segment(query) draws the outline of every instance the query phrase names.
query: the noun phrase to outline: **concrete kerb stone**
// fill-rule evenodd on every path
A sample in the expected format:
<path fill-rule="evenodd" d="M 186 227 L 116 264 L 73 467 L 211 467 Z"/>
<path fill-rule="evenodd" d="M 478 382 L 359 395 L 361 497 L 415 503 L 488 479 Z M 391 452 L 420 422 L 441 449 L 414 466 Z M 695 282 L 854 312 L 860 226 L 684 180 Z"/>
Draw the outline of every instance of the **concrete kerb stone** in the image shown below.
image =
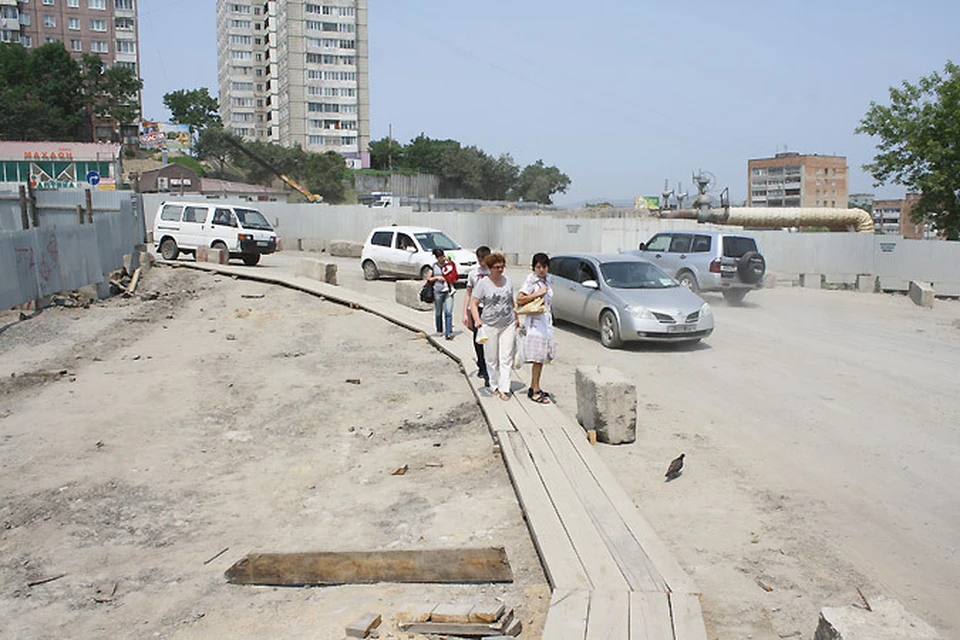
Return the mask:
<path fill-rule="evenodd" d="M 343 240 L 332 240 L 328 246 L 328 252 L 330 256 L 338 257 L 361 258 L 363 244 L 361 243 Z"/>
<path fill-rule="evenodd" d="M 297 276 L 301 276 L 329 284 L 334 285 L 338 285 L 337 270 L 338 266 L 335 264 L 323 262 L 317 259 L 309 258 L 304 258 L 299 261 L 295 272 Z"/>
<path fill-rule="evenodd" d="M 227 264 L 229 257 L 229 253 L 221 249 L 216 249 L 201 246 L 196 248 L 195 255 L 195 260 L 198 262 L 207 262 L 224 265 Z"/>
<path fill-rule="evenodd" d="M 877 278 L 871 274 L 859 274 L 857 277 L 856 288 L 858 292 L 862 292 L 873 293 L 877 291 Z"/>
<path fill-rule="evenodd" d="M 941 637 L 934 628 L 907 611 L 898 601 L 882 597 L 871 599 L 871 611 L 855 606 L 822 609 L 813 640 L 939 640 Z"/>
<path fill-rule="evenodd" d="M 618 371 L 607 367 L 593 366 L 589 367 L 577 367 L 575 375 L 577 404 L 577 419 L 586 431 L 596 430 L 598 441 L 610 444 L 633 443 L 636 439 L 637 407 L 636 387 L 631 381 Z"/>
<path fill-rule="evenodd" d="M 395 302 L 404 306 L 420 311 L 429 311 L 434 309 L 434 305 L 430 303 L 421 302 L 419 295 L 424 283 L 418 280 L 398 280 L 395 284 Z"/>
<path fill-rule="evenodd" d="M 934 298 L 935 292 L 931 283 L 920 281 L 910 281 L 908 293 L 909 298 L 917 305 L 923 307 L 932 308 L 934 303 Z"/>
<path fill-rule="evenodd" d="M 805 273 L 801 275 L 801 285 L 803 288 L 814 289 L 820 289 L 823 278 L 821 273 Z"/>

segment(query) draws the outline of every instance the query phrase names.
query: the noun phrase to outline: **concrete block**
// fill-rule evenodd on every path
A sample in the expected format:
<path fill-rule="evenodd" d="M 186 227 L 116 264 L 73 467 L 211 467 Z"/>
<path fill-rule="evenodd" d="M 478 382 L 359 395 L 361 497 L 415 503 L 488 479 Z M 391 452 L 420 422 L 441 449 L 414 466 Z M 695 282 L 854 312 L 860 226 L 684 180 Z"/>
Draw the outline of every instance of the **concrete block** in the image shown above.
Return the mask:
<path fill-rule="evenodd" d="M 328 246 L 328 252 L 330 256 L 340 257 L 359 258 L 361 255 L 363 243 L 341 240 L 332 240 Z"/>
<path fill-rule="evenodd" d="M 195 260 L 198 262 L 209 262 L 223 265 L 227 264 L 229 257 L 229 253 L 223 250 L 206 247 L 197 247 L 195 254 Z"/>
<path fill-rule="evenodd" d="M 880 596 L 870 602 L 872 611 L 868 611 L 864 608 L 853 606 L 822 609 L 814 640 L 938 640 L 942 637 L 928 624 L 907 611 L 898 601 Z"/>
<path fill-rule="evenodd" d="M 111 295 L 111 286 L 108 280 L 104 279 L 103 281 L 82 287 L 77 290 L 80 295 L 89 300 L 101 300 L 109 298 Z"/>
<path fill-rule="evenodd" d="M 425 303 L 420 300 L 419 295 L 424 282 L 417 280 L 400 280 L 395 283 L 395 302 L 404 306 L 421 311 L 432 311 L 435 306 L 431 303 Z"/>
<path fill-rule="evenodd" d="M 824 275 L 824 287 L 830 289 L 852 289 L 856 287 L 857 279 L 857 274 L 833 273 Z"/>
<path fill-rule="evenodd" d="M 822 274 L 818 273 L 805 273 L 801 275 L 802 288 L 821 289 Z"/>
<path fill-rule="evenodd" d="M 325 241 L 318 238 L 299 238 L 300 251 L 322 252 L 325 248 Z"/>
<path fill-rule="evenodd" d="M 598 441 L 610 444 L 633 443 L 636 439 L 637 407 L 636 387 L 631 381 L 618 371 L 608 367 L 591 366 L 587 367 L 577 367 L 575 376 L 577 404 L 577 419 L 586 430 L 596 430 Z"/>
<path fill-rule="evenodd" d="M 131 254 L 123 254 L 122 260 L 125 272 L 129 275 L 132 275 L 136 269 L 140 266 L 140 253 L 133 253 Z"/>
<path fill-rule="evenodd" d="M 347 637 L 365 638 L 369 637 L 372 629 L 379 627 L 382 619 L 380 614 L 367 614 L 350 624 L 344 629 Z"/>
<path fill-rule="evenodd" d="M 857 277 L 856 288 L 858 292 L 874 293 L 877 289 L 877 281 L 875 276 L 871 274 L 859 274 Z"/>
<path fill-rule="evenodd" d="M 910 281 L 909 285 L 908 296 L 916 305 L 929 308 L 932 308 L 934 303 L 934 291 L 933 286 L 929 283 L 921 281 Z"/>
<path fill-rule="evenodd" d="M 894 291 L 907 292 L 909 289 L 909 281 L 890 276 L 880 276 L 879 279 L 880 289 L 883 291 Z"/>
<path fill-rule="evenodd" d="M 763 278 L 763 288 L 768 289 L 776 288 L 778 282 L 778 278 L 777 274 L 771 273 L 766 273 Z"/>
<path fill-rule="evenodd" d="M 311 258 L 304 258 L 299 261 L 296 270 L 296 275 L 306 277 L 333 285 L 338 285 L 337 269 L 337 265 L 323 262 L 319 260 Z"/>

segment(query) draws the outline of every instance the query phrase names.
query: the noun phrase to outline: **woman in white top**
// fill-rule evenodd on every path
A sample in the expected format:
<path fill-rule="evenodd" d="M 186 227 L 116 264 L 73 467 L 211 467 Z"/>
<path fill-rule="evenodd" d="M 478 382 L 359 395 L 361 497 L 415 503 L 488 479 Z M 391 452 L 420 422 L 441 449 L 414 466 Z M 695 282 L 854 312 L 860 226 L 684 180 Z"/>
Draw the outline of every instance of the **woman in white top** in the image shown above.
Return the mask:
<path fill-rule="evenodd" d="M 550 404 L 550 395 L 539 387 L 543 365 L 553 360 L 555 356 L 555 346 L 551 307 L 553 293 L 548 275 L 549 259 L 545 253 L 536 253 L 532 260 L 532 273 L 527 276 L 517 295 L 518 305 L 522 306 L 542 297 L 546 312 L 538 314 L 524 314 L 526 334 L 523 339 L 523 356 L 525 361 L 532 363 L 531 383 L 528 389 L 528 397 L 536 403 Z"/>
<path fill-rule="evenodd" d="M 471 312 L 474 324 L 486 340 L 484 344 L 484 353 L 491 386 L 500 399 L 507 400 L 511 397 L 510 384 L 515 345 L 516 329 L 519 323 L 514 309 L 512 284 L 504 274 L 505 258 L 502 253 L 492 253 L 485 259 L 491 274 L 477 282 L 471 294 Z M 478 311 L 482 306 L 482 314 Z"/>

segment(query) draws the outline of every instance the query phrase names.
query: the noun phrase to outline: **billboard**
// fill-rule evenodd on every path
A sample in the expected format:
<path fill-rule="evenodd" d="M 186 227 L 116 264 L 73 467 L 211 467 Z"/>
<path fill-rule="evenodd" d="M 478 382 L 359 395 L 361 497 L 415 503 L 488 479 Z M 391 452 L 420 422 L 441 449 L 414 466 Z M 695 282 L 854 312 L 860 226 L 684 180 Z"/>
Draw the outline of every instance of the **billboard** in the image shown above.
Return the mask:
<path fill-rule="evenodd" d="M 660 201 L 659 196 L 637 196 L 635 199 L 635 209 L 660 209 Z"/>
<path fill-rule="evenodd" d="M 176 150 L 185 152 L 189 151 L 191 144 L 189 125 L 150 121 L 142 121 L 140 131 L 140 148 L 157 149 L 165 147 L 169 150 Z"/>

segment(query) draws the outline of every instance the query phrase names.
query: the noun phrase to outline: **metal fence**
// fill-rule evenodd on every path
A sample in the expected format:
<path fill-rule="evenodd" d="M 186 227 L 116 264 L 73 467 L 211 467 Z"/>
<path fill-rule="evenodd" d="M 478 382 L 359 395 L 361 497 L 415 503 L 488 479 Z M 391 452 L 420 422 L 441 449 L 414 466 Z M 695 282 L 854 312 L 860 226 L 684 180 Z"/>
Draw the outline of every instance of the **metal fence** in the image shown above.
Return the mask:
<path fill-rule="evenodd" d="M 0 308 L 9 308 L 56 293 L 102 282 L 110 271 L 122 267 L 124 254 L 132 253 L 137 245 L 144 242 L 144 221 L 141 207 L 133 192 L 60 190 L 35 192 L 34 198 L 23 198 L 16 192 L 0 192 Z"/>

